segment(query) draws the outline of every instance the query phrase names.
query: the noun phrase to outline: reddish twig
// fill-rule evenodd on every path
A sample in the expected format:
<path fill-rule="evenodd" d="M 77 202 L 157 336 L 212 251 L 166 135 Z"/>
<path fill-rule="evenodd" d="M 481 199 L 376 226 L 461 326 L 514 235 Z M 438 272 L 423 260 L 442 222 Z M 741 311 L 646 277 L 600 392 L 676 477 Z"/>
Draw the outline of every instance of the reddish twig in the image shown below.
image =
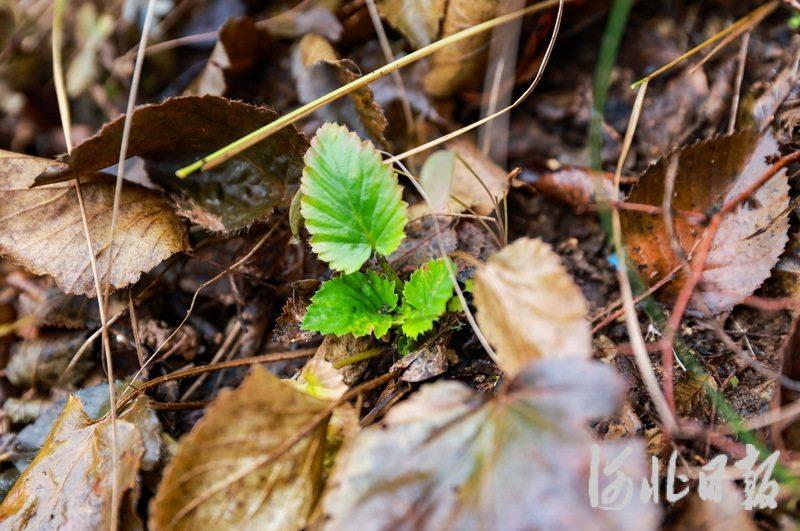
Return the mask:
<path fill-rule="evenodd" d="M 697 253 L 692 261 L 692 273 L 687 279 L 678 295 L 668 322 L 661 345 L 663 365 L 663 386 L 664 394 L 670 404 L 674 409 L 674 400 L 672 379 L 674 339 L 683 316 L 698 284 L 700 283 L 714 239 L 724 216 L 731 212 L 742 203 L 747 200 L 759 189 L 782 169 L 794 162 L 800 160 L 800 151 L 796 151 L 777 160 L 755 181 L 743 191 L 722 206 L 711 218 L 708 226 L 704 231 L 697 249 Z"/>

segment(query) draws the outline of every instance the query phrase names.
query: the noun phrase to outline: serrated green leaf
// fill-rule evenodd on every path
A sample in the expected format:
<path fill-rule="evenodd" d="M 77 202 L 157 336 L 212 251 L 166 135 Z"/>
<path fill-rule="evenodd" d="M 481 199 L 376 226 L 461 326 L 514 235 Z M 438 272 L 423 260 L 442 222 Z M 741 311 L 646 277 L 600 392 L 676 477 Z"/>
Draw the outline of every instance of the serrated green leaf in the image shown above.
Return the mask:
<path fill-rule="evenodd" d="M 405 334 L 415 339 L 418 335 L 431 329 L 434 321 L 446 311 L 447 304 L 453 293 L 453 287 L 449 275 L 445 259 L 438 259 L 429 262 L 412 274 L 410 280 L 405 284 L 403 292 L 403 303 L 400 313 L 402 320 L 402 329 Z"/>
<path fill-rule="evenodd" d="M 302 192 L 301 211 L 311 237 L 310 242 L 313 250 L 335 270 L 352 273 L 358 270 L 374 250 L 383 255 L 387 255 L 396 250 L 404 236 L 404 227 L 407 222 L 406 205 L 401 198 L 402 190 L 392 169 L 383 163 L 379 154 L 370 142 L 365 142 L 342 125 L 327 123 L 319 129 L 306 154 L 301 187 Z"/>
<path fill-rule="evenodd" d="M 366 274 L 359 272 L 340 276 L 325 282 L 312 298 L 302 325 L 303 329 L 326 334 L 364 336 L 373 332 L 378 338 L 386 334 L 396 319 L 391 313 L 397 306 L 398 297 L 394 290 L 394 283 L 371 271 Z"/>

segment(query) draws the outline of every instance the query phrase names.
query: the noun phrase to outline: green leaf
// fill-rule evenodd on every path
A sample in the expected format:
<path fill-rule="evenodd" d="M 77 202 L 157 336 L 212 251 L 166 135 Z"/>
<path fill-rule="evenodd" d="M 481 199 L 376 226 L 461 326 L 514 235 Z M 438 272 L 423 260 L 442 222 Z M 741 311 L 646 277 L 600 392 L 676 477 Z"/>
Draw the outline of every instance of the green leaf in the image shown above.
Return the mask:
<path fill-rule="evenodd" d="M 434 321 L 446 311 L 447 304 L 453 293 L 453 287 L 448 274 L 446 259 L 438 259 L 429 262 L 412 274 L 410 279 L 405 285 L 403 292 L 404 301 L 400 312 L 403 324 L 402 331 L 411 338 L 415 338 L 420 334 L 431 329 Z"/>
<path fill-rule="evenodd" d="M 383 163 L 379 154 L 370 142 L 364 142 L 345 127 L 327 122 L 319 129 L 306 154 L 301 187 L 301 212 L 311 237 L 310 242 L 313 250 L 335 270 L 352 273 L 358 270 L 374 250 L 383 255 L 388 255 L 397 249 L 404 236 L 404 227 L 407 222 L 406 205 L 401 198 L 402 190 L 391 167 Z"/>
<path fill-rule="evenodd" d="M 370 270 L 366 275 L 360 272 L 340 276 L 325 282 L 312 298 L 312 303 L 308 308 L 302 327 L 306 330 L 341 336 L 351 333 L 355 336 L 364 336 L 374 332 L 377 337 L 384 336 L 396 319 L 391 313 L 397 306 L 398 297 L 394 290 L 394 283 Z"/>

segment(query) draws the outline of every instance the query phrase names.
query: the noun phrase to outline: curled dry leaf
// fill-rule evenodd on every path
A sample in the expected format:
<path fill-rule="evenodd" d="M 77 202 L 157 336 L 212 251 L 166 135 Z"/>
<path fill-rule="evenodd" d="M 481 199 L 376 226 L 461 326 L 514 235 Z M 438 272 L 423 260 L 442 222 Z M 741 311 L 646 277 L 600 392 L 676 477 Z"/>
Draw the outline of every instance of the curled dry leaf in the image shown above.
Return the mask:
<path fill-rule="evenodd" d="M 485 32 L 446 47 L 434 54 L 431 61 L 431 70 L 424 79 L 425 90 L 434 97 L 448 97 L 461 88 L 479 83 L 483 76 L 491 32 Z M 449 0 L 443 23 L 441 39 L 463 30 L 493 18 L 497 10 L 498 0 Z"/>
<path fill-rule="evenodd" d="M 432 43 L 437 38 L 445 9 L 446 0 L 379 0 L 377 4 L 380 13 L 389 23 L 403 34 L 415 48 L 419 49 Z"/>
<path fill-rule="evenodd" d="M 482 153 L 471 141 L 464 139 L 457 139 L 447 144 L 448 149 L 435 152 L 425 162 L 420 172 L 420 183 L 430 199 L 434 212 L 457 213 L 470 209 L 481 215 L 488 215 L 494 213 L 496 204 L 504 199 L 509 187 L 509 179 L 506 172 Z M 429 207 L 425 205 L 417 208 L 414 214 L 420 215 L 429 211 Z"/>
<path fill-rule="evenodd" d="M 355 521 L 362 530 L 408 529 L 653 529 L 657 522 L 657 507 L 634 501 L 622 511 L 605 511 L 590 508 L 587 490 L 592 438 L 585 425 L 587 420 L 611 413 L 623 395 L 623 385 L 613 369 L 597 362 L 550 358 L 527 368 L 498 396 L 486 401 L 460 382 L 444 381 L 426 385 L 406 401 L 390 409 L 383 423 L 363 430 L 337 460 L 322 506 L 328 530 L 350 529 Z M 644 451 L 640 443 L 602 443 L 603 455 L 610 460 L 624 450 L 631 452 L 624 472 L 639 486 L 645 473 Z"/>
<path fill-rule="evenodd" d="M 290 383 L 282 381 L 256 365 L 238 389 L 223 391 L 206 410 L 205 416 L 181 442 L 177 454 L 166 468 L 151 508 L 150 527 L 156 530 L 208 529 L 213 528 L 275 530 L 300 529 L 306 525 L 315 506 L 322 487 L 323 460 L 326 448 L 327 418 L 317 423 L 305 437 L 287 448 L 287 441 L 309 427 L 327 406 L 327 402 L 312 397 L 296 389 Z"/>
<path fill-rule="evenodd" d="M 723 480 L 720 486 L 721 492 L 719 501 L 711 500 L 704 500 L 693 494 L 688 497 L 688 506 L 675 524 L 665 528 L 671 531 L 728 531 L 732 530 L 741 531 L 755 531 L 759 529 L 749 512 L 742 507 L 744 499 L 740 488 L 731 480 Z"/>
<path fill-rule="evenodd" d="M 187 96 L 169 99 L 159 104 L 141 106 L 134 111 L 128 153 L 143 158 L 148 177 L 166 190 L 177 204 L 179 213 L 208 230 L 228 231 L 242 228 L 269 215 L 277 204 L 287 198 L 293 184 L 298 182 L 303 166 L 302 158 L 308 146 L 307 139 L 292 126 L 284 128 L 237 157 L 211 170 L 195 173 L 185 179 L 175 178 L 176 170 L 276 119 L 278 115 L 268 107 L 251 105 L 215 96 Z M 68 168 L 58 167 L 37 178 L 37 185 L 70 179 L 86 172 L 99 170 L 117 164 L 124 119 L 123 115 L 103 127 L 99 133 L 75 147 L 70 155 L 63 158 Z"/>
<path fill-rule="evenodd" d="M 6 367 L 6 376 L 11 383 L 17 387 L 24 388 L 36 385 L 45 386 L 52 386 L 60 381 L 68 384 L 73 383 L 81 377 L 87 368 L 91 367 L 91 363 L 82 362 L 65 374 L 67 368 L 75 352 L 82 344 L 86 336 L 85 332 L 62 332 L 44 334 L 40 337 L 35 339 L 27 339 L 12 346 L 11 351 L 11 356 Z"/>
<path fill-rule="evenodd" d="M 204 69 L 187 90 L 188 94 L 221 96 L 225 93 L 231 81 L 240 77 L 255 67 L 273 43 L 269 32 L 258 28 L 254 20 L 249 17 L 229 18 L 220 28 L 217 41 Z"/>
<path fill-rule="evenodd" d="M 60 289 L 67 293 L 94 296 L 94 284 L 75 187 L 70 182 L 32 189 L 28 188 L 36 175 L 52 164 L 49 160 L 0 151 L 0 253 L 33 273 L 51 275 Z M 108 176 L 94 175 L 84 182 L 82 187 L 92 243 L 102 284 L 106 280 L 107 262 L 112 253 L 115 257 L 108 281 L 115 290 L 135 283 L 141 276 L 175 253 L 186 249 L 186 230 L 169 204 L 156 192 L 131 183 L 123 189 L 113 249 L 108 249 L 115 182 Z"/>
<path fill-rule="evenodd" d="M 532 360 L 553 357 L 570 357 L 586 359 L 591 358 L 591 337 L 585 299 L 549 245 L 537 239 L 520 238 L 491 257 L 475 274 L 474 294 L 478 322 L 488 339 L 496 347 L 501 369 L 512 374 L 517 373 Z"/>
<path fill-rule="evenodd" d="M 297 380 L 292 382 L 298 389 L 311 396 L 325 400 L 335 400 L 339 398 L 347 391 L 348 387 L 344 382 L 342 374 L 329 362 L 318 358 L 313 358 L 306 363 L 301 371 Z"/>
<path fill-rule="evenodd" d="M 293 51 L 292 60 L 292 73 L 296 80 L 299 99 L 304 103 L 308 103 L 360 77 L 361 73 L 355 63 L 346 59 L 338 59 L 336 52 L 325 38 L 315 34 L 308 34 L 302 38 Z M 364 139 L 368 139 L 380 147 L 388 148 L 388 143 L 384 135 L 388 122 L 379 104 L 375 102 L 373 92 L 369 85 L 349 93 L 347 97 L 330 102 L 316 111 L 316 115 L 326 122 L 335 122 L 345 125 Z"/>
<path fill-rule="evenodd" d="M 539 173 L 528 171 L 523 171 L 520 178 L 521 182 L 529 184 L 538 192 L 550 199 L 562 202 L 573 207 L 582 207 L 600 200 L 614 198 L 615 194 L 619 197 L 613 184 L 613 173 L 577 167 L 565 167 L 556 171 Z"/>
<path fill-rule="evenodd" d="M 788 219 L 781 214 L 789 204 L 787 174 L 782 170 L 756 192 L 749 201 L 742 204 L 723 218 L 712 245 L 698 291 L 705 305 L 694 302 L 694 306 L 701 311 L 704 305 L 715 314 L 728 310 L 754 292 L 768 277 L 788 241 Z M 646 171 L 628 198 L 631 202 L 662 206 L 665 180 L 673 156 L 678 159 L 671 205 L 673 209 L 704 213 L 743 192 L 767 170 L 770 158 L 779 155 L 777 142 L 769 131 L 760 137 L 750 129 L 735 134 L 716 138 L 683 148 L 664 158 Z M 653 284 L 681 264 L 673 250 L 663 217 L 624 210 L 621 214 L 622 227 L 627 251 L 638 267 L 644 281 Z M 681 216 L 674 216 L 675 237 L 686 255 L 690 254 L 704 230 Z M 664 298 L 673 297 L 680 289 L 686 277 L 680 275 L 658 293 Z"/>
<path fill-rule="evenodd" d="M 112 499 L 112 425 L 109 418 L 95 422 L 90 420 L 77 397 L 71 396 L 36 457 L 22 474 L 0 506 L 0 527 L 7 529 L 114 529 L 119 523 L 109 521 L 113 505 L 120 509 L 134 507 L 138 496 L 138 473 L 146 453 L 145 441 L 154 421 L 157 426 L 158 421 L 146 405 L 146 399 L 139 398 L 127 413 L 118 419 L 116 425 L 116 442 L 118 451 L 116 499 Z"/>

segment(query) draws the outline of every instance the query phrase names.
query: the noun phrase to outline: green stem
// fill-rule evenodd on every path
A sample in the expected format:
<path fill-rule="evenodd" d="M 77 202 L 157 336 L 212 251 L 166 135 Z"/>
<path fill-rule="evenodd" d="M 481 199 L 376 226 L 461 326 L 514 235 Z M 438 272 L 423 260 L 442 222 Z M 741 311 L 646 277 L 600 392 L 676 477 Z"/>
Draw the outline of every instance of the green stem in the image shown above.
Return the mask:
<path fill-rule="evenodd" d="M 338 369 L 363 361 L 376 357 L 385 351 L 385 348 L 381 347 L 378 347 L 369 349 L 344 358 L 337 361 L 332 364 L 335 369 Z"/>
<path fill-rule="evenodd" d="M 601 155 L 602 147 L 602 129 L 604 109 L 611 71 L 616 59 L 633 0 L 615 0 L 610 12 L 602 40 L 600 51 L 594 74 L 593 87 L 593 105 L 588 133 L 588 142 L 590 153 L 590 166 L 595 169 L 600 169 L 602 161 Z"/>

